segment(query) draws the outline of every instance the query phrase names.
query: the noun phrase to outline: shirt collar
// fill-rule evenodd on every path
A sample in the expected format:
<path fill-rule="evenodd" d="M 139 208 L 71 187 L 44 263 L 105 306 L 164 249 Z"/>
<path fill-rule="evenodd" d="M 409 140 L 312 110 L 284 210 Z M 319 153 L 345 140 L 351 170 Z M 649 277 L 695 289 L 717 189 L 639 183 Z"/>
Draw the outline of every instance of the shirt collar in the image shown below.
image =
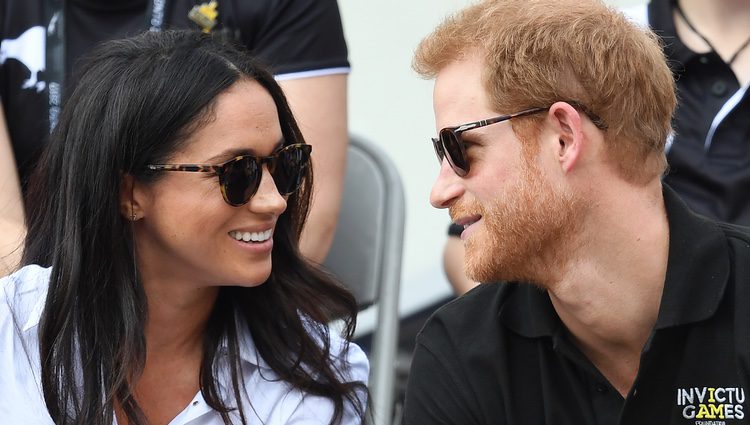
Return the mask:
<path fill-rule="evenodd" d="M 238 334 L 239 356 L 242 361 L 261 368 L 271 370 L 271 368 L 261 356 L 258 352 L 250 331 L 240 319 L 238 315 L 236 315 L 236 322 L 239 329 Z M 222 349 L 225 350 L 227 349 L 226 341 L 225 341 Z"/>
<path fill-rule="evenodd" d="M 263 377 L 267 379 L 272 380 L 277 378 L 273 370 L 259 354 L 249 329 L 240 320 L 239 315 L 235 314 L 238 331 L 237 342 L 239 349 L 240 364 L 242 370 L 238 378 L 245 383 L 240 386 L 246 391 L 249 389 L 245 387 L 249 379 L 249 377 L 258 373 Z M 216 379 L 221 399 L 226 403 L 233 403 L 234 397 L 232 370 L 231 361 L 228 355 L 228 345 L 225 337 L 214 361 L 215 368 L 218 372 Z"/>
<path fill-rule="evenodd" d="M 553 335 L 557 330 L 562 328 L 560 320 L 553 307 L 546 291 L 527 283 L 509 283 L 508 289 L 512 291 L 508 299 L 502 306 L 498 315 L 501 322 L 510 329 L 528 338 L 535 338 Z"/>
<path fill-rule="evenodd" d="M 719 227 L 717 223 L 691 211 L 672 189 L 665 185 L 664 190 L 665 205 L 669 221 L 670 235 L 668 263 L 664 289 L 659 314 L 656 325 L 657 329 L 680 325 L 704 320 L 714 315 L 724 294 L 730 273 L 729 250 L 724 232 Z"/>
<path fill-rule="evenodd" d="M 729 278 L 729 253 L 724 234 L 716 223 L 692 212 L 670 187 L 664 185 L 663 194 L 669 224 L 670 236 L 667 270 L 661 304 L 655 328 L 659 329 L 701 321 L 713 316 L 717 311 Z M 528 338 L 551 336 L 563 328 L 560 320 L 552 305 L 547 292 L 525 283 L 510 283 L 512 292 L 498 314 L 500 320 L 510 329 Z"/>
<path fill-rule="evenodd" d="M 25 333 L 38 326 L 42 315 L 47 296 L 49 279 L 51 274 L 51 267 L 43 268 L 37 265 L 31 265 L 23 268 L 18 276 L 22 279 L 29 279 L 33 281 L 27 290 L 31 293 L 25 295 L 30 296 L 33 292 L 33 299 L 35 300 L 26 320 L 20 330 Z"/>

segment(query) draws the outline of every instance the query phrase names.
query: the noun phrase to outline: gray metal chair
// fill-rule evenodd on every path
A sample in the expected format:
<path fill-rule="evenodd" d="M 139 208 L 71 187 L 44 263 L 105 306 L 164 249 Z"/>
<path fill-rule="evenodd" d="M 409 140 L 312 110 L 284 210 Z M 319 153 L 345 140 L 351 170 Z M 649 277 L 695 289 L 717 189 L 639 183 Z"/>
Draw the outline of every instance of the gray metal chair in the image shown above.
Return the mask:
<path fill-rule="evenodd" d="M 390 425 L 392 421 L 398 327 L 398 312 L 405 209 L 404 195 L 401 180 L 398 172 L 384 151 L 372 144 L 358 138 L 351 138 L 349 146 L 342 206 L 332 247 L 323 265 L 353 291 L 361 309 L 374 304 L 377 308 L 377 316 L 370 359 L 370 387 L 374 425 Z"/>

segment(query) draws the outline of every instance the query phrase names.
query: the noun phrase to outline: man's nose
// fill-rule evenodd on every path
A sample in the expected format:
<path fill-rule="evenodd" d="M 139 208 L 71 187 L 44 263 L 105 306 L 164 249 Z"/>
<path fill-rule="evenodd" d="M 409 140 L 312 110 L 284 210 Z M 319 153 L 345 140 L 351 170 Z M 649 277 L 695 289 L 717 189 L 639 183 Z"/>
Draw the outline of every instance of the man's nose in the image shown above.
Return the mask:
<path fill-rule="evenodd" d="M 455 201 L 463 195 L 464 191 L 463 178 L 459 177 L 452 169 L 445 157 L 441 164 L 440 171 L 432 188 L 430 196 L 430 202 L 433 207 L 441 209 L 450 207 Z"/>

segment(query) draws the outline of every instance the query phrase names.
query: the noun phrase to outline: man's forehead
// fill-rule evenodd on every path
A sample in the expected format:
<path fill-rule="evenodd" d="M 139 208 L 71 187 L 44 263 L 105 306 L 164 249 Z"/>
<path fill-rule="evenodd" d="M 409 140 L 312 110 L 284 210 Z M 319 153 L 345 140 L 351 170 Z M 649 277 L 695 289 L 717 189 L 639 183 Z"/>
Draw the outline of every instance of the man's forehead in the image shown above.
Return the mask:
<path fill-rule="evenodd" d="M 435 81 L 433 96 L 433 104 L 437 127 L 441 128 L 479 119 L 484 115 L 493 113 L 489 105 L 488 98 L 482 79 L 482 62 L 475 56 L 465 56 L 461 58 L 446 64 L 437 74 Z"/>
<path fill-rule="evenodd" d="M 439 86 L 444 87 L 448 90 L 454 90 L 459 91 L 463 85 L 472 84 L 476 82 L 481 82 L 481 77 L 483 65 L 483 61 L 478 54 L 462 54 L 457 57 L 445 63 L 439 70 L 436 75 L 435 81 L 437 90 Z"/>

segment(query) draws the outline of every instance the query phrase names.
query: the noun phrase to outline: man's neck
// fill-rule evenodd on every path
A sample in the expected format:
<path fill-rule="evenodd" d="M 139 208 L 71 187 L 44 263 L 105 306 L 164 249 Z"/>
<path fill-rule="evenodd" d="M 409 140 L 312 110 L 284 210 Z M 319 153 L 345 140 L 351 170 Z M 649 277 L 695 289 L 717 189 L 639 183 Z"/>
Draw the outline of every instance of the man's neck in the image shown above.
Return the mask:
<path fill-rule="evenodd" d="M 656 322 L 665 279 L 669 245 L 669 228 L 664 207 L 660 183 L 657 181 L 644 188 L 623 187 L 604 194 L 592 208 L 583 229 L 582 242 L 561 280 L 550 287 L 548 291 L 554 308 L 573 337 L 574 342 L 621 394 L 627 394 L 637 373 L 641 352 Z"/>

